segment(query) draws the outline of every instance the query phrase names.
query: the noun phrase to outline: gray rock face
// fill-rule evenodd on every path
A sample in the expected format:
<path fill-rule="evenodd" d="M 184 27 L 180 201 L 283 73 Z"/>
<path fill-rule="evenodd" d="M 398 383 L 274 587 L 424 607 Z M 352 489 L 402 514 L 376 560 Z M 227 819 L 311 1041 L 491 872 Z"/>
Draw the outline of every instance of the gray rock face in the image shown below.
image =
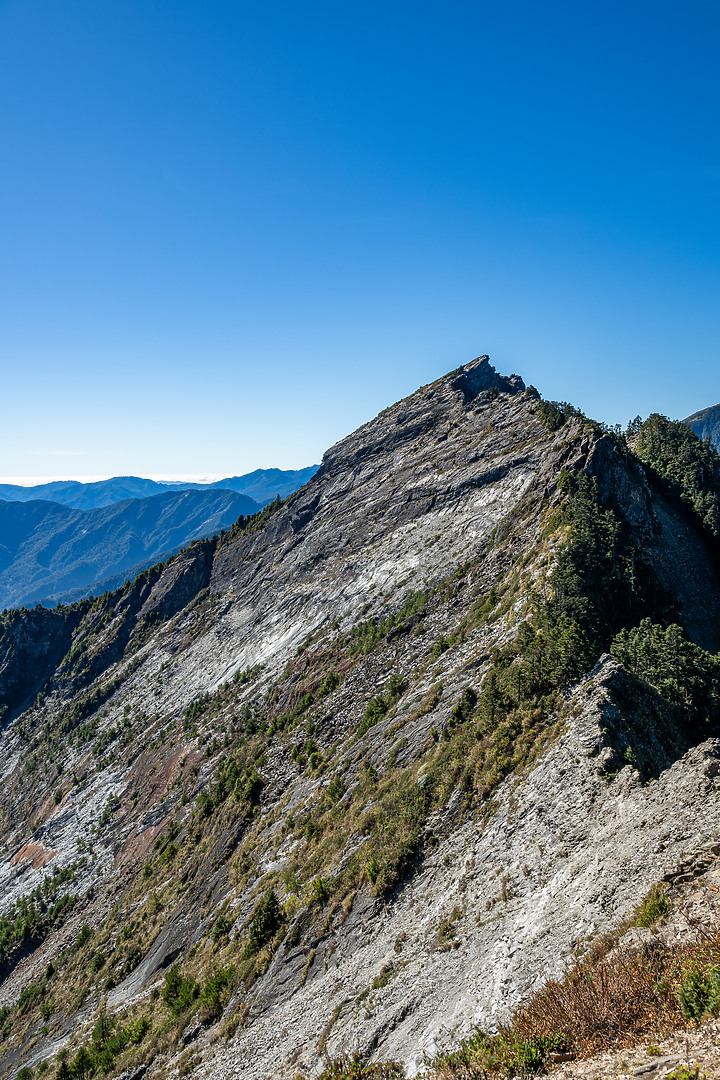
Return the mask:
<path fill-rule="evenodd" d="M 0 646 L 0 721 L 5 710 L 9 711 L 25 703 L 37 694 L 47 678 L 51 676 L 72 644 L 72 634 L 81 619 L 78 612 L 40 608 L 31 612 L 7 615 L 7 622 Z"/>
<path fill-rule="evenodd" d="M 683 741 L 663 703 L 606 657 L 570 694 L 543 750 L 488 801 L 471 803 L 460 783 L 429 819 L 407 878 L 383 902 L 365 885 L 339 909 L 326 910 L 296 898 L 281 876 L 296 857 L 311 857 L 311 838 L 287 822 L 311 820 L 335 776 L 343 781 L 336 802 L 340 819 L 369 769 L 381 778 L 404 768 L 422 788 L 464 689 L 480 689 L 494 648 L 512 640 L 552 567 L 562 536 L 545 528 L 563 469 L 589 471 L 642 548 L 647 574 L 663 584 L 697 642 L 713 644 L 720 620 L 717 570 L 703 539 L 652 491 L 639 465 L 581 417 L 550 433 L 539 421 L 537 396 L 517 377 L 503 378 L 483 356 L 393 406 L 330 449 L 309 484 L 253 526 L 194 547 L 74 620 L 55 649 L 34 611 L 12 621 L 0 636 L 0 673 L 9 709 L 0 740 L 0 805 L 6 832 L 0 858 L 0 913 L 39 884 L 50 868 L 76 865 L 75 893 L 92 891 L 74 917 L 10 970 L 0 985 L 0 1003 L 12 1001 L 87 921 L 119 956 L 125 947 L 112 909 L 131 921 L 141 909 L 154 931 L 130 969 L 112 960 L 113 986 L 95 987 L 76 1023 L 79 1038 L 103 1003 L 113 1010 L 144 1001 L 172 963 L 212 962 L 207 939 L 219 910 L 229 919 L 228 949 L 242 938 L 258 899 L 271 882 L 292 913 L 290 931 L 258 976 L 237 988 L 223 1015 L 238 1026 L 227 1046 L 207 1024 L 187 1036 L 206 1076 L 279 1077 L 318 1073 L 325 1056 L 358 1049 L 374 1059 L 397 1057 L 415 1072 L 424 1054 L 451 1047 L 477 1023 L 492 1026 L 531 988 L 560 970 L 574 943 L 612 925 L 701 844 L 715 840 L 720 826 L 719 744 Z M 268 739 L 257 761 L 259 792 L 247 818 L 222 817 L 198 846 L 197 799 L 210 790 L 244 724 L 291 712 L 308 686 L 316 696 L 296 724 Z M 396 615 L 418 590 L 432 599 L 394 624 L 374 649 L 352 649 L 359 627 Z M 361 822 L 312 874 L 339 874 L 366 841 Z M 396 703 L 367 730 L 361 725 L 369 702 L 393 674 L 404 686 Z M 185 861 L 164 866 L 153 846 L 171 820 Z M 507 586 L 493 617 L 472 619 L 496 583 Z M 152 885 L 164 898 L 161 916 L 152 908 L 141 868 L 154 858 Z M 323 766 L 314 770 L 303 758 L 310 719 Z M 45 727 L 68 734 L 61 748 L 40 741 Z M 318 684 L 330 668 L 339 682 L 321 695 Z M 52 1050 L 41 1039 L 32 1048 L 33 1062 Z"/>
<path fill-rule="evenodd" d="M 720 833 L 720 788 L 715 771 L 720 761 L 720 740 L 714 739 L 692 748 L 645 786 L 630 765 L 610 777 L 599 767 L 604 728 L 626 709 L 627 678 L 615 662 L 606 656 L 586 685 L 577 687 L 569 700 L 565 730 L 526 778 L 507 780 L 490 824 L 472 818 L 444 822 L 447 833 L 392 905 L 359 903 L 342 926 L 332 928 L 318 945 L 304 986 L 298 984 L 308 953 L 276 958 L 276 971 L 267 975 L 268 993 L 257 998 L 252 1022 L 228 1050 L 214 1050 L 204 1075 L 222 1077 L 294 1076 L 299 1067 L 311 1072 L 321 1067 L 320 1039 L 334 1016 L 325 1044 L 330 1057 L 354 1047 L 377 1059 L 398 1058 L 413 1076 L 427 1055 L 453 1047 L 478 1024 L 489 1029 L 531 990 L 561 973 L 576 947 L 614 925 L 634 908 L 651 884 L 673 869 L 684 856 Z M 389 977 L 375 990 L 373 984 L 384 971 Z"/>

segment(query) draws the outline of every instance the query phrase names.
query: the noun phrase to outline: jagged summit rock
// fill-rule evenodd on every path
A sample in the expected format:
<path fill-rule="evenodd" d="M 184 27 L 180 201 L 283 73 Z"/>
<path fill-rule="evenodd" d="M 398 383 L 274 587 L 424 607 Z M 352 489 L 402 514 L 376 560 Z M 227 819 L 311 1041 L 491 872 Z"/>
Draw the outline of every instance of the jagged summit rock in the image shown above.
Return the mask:
<path fill-rule="evenodd" d="M 678 619 L 686 636 L 667 639 L 679 657 L 719 647 L 720 599 L 716 551 L 698 519 L 656 486 L 623 440 L 569 408 L 544 401 L 517 376 L 501 376 L 484 355 L 400 400 L 325 452 L 320 469 L 301 490 L 213 540 L 199 543 L 110 596 L 49 612 L 8 613 L 0 629 L 0 807 L 6 831 L 0 858 L 0 914 L 5 914 L 0 1003 L 9 1006 L 7 1071 L 89 1044 L 92 1025 L 104 1009 L 125 1025 L 160 1009 L 152 1037 L 117 1054 L 118 1073 L 146 1057 L 148 1079 L 186 1069 L 190 1054 L 201 1077 L 317 1076 L 328 1058 L 357 1049 L 373 1061 L 397 1057 L 413 1075 L 426 1055 L 452 1048 L 479 1023 L 494 1025 L 534 986 L 561 971 L 571 942 L 608 929 L 660 878 L 720 833 L 719 744 L 715 734 L 608 654 L 617 633 L 654 616 L 661 631 Z M 6 929 L 37 888 L 59 911 L 40 915 L 30 938 Z M 52 1017 L 42 1035 L 44 1003 Z"/>
<path fill-rule="evenodd" d="M 482 355 L 460 369 L 453 383 L 453 388 L 462 391 L 466 404 L 471 401 L 481 392 L 492 388 L 501 389 L 511 393 L 517 393 L 525 390 L 525 384 L 519 376 L 513 375 L 507 377 L 499 375 L 491 363 L 488 355 Z"/>

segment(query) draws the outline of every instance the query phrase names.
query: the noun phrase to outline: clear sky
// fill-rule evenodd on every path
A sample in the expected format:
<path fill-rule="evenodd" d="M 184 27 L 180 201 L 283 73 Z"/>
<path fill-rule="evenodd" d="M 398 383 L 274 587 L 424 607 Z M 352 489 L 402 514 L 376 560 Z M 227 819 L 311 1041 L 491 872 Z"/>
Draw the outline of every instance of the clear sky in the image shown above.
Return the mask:
<path fill-rule="evenodd" d="M 319 460 L 325 447 L 418 386 L 486 351 L 501 372 L 517 371 L 549 397 L 569 399 L 597 418 L 617 423 L 656 410 L 678 417 L 720 401 L 720 7 L 714 2 L 443 1 L 287 2 L 275 0 L 0 0 L 0 361 L 2 365 L 1 476 L 228 475 L 263 466 L 299 467 Z"/>

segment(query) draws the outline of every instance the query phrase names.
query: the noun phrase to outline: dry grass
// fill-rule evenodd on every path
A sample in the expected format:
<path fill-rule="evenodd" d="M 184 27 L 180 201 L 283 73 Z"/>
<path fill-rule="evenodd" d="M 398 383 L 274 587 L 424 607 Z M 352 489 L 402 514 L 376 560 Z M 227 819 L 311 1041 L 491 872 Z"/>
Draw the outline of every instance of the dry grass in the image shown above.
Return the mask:
<path fill-rule="evenodd" d="M 511 1021 L 492 1037 L 479 1032 L 464 1043 L 458 1051 L 435 1060 L 430 1076 L 435 1080 L 480 1080 L 488 1077 L 545 1071 L 553 1052 L 570 1052 L 582 1058 L 601 1051 L 630 1045 L 650 1036 L 655 1040 L 701 1018 L 705 1011 L 717 1012 L 719 1004 L 720 966 L 720 927 L 700 932 L 692 945 L 667 945 L 658 938 L 639 948 L 599 946 L 588 956 L 576 959 L 563 978 L 549 981 L 512 1014 Z"/>
<path fill-rule="evenodd" d="M 677 995 L 682 979 L 683 965 L 687 965 L 689 958 L 682 949 L 670 950 L 619 951 L 599 961 L 579 960 L 563 980 L 551 980 L 513 1017 L 512 1031 L 521 1037 L 528 1038 L 562 1033 L 576 1051 L 586 1054 L 617 1046 L 648 1032 L 670 1031 L 684 1022 Z"/>

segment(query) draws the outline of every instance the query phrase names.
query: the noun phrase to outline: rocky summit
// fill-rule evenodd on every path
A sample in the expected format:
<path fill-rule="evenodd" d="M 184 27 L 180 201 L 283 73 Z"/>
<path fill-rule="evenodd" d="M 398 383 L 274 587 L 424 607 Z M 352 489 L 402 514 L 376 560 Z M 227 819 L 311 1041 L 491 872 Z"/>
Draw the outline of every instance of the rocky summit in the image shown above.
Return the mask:
<path fill-rule="evenodd" d="M 453 1068 L 452 1053 L 479 1029 L 490 1034 L 595 941 L 628 918 L 652 887 L 679 879 L 720 835 L 720 602 L 717 523 L 720 462 L 709 446 L 692 442 L 679 473 L 672 461 L 676 428 L 662 417 L 615 432 L 503 375 L 482 356 L 395 404 L 327 451 L 318 471 L 300 491 L 144 572 L 121 589 L 70 605 L 1 615 L 0 1075 L 167 1077 L 314 1078 L 354 1056 L 357 1068 L 385 1062 L 387 1076 Z"/>

